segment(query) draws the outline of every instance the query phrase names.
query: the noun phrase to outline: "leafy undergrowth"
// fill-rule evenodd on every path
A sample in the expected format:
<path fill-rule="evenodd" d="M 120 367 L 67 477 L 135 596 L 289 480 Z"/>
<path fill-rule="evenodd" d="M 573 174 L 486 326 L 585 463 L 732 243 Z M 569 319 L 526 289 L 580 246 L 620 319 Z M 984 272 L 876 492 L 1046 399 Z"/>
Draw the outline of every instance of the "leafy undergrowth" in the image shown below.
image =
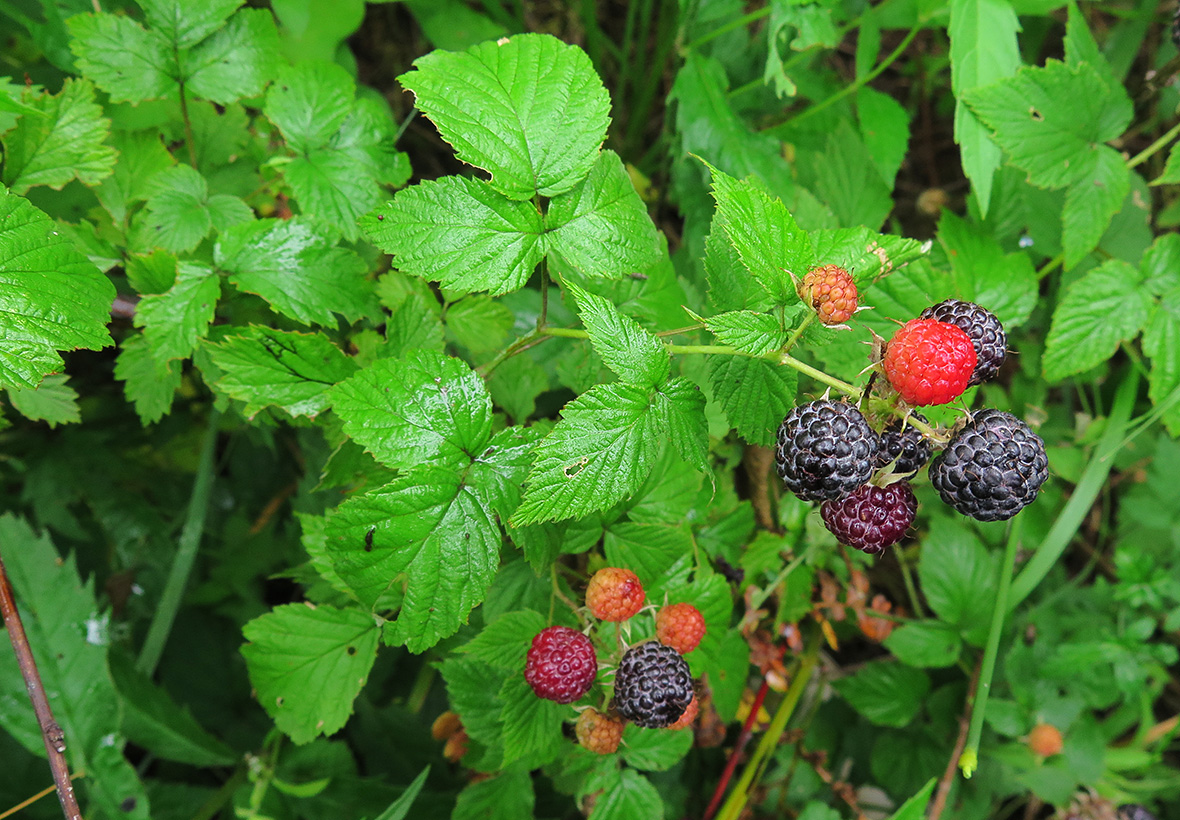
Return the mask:
<path fill-rule="evenodd" d="M 0 427 L 0 547 L 88 818 L 645 818 L 1043 817 L 1180 817 L 1175 755 L 1180 578 L 1180 179 L 1176 23 L 1156 5 L 1016 0 L 627 3 L 273 1 L 41 2 L 0 5 L 8 21 L 0 103 L 0 382 L 7 399 Z M 776 434 L 792 407 L 823 398 L 856 401 L 875 430 L 909 413 L 877 362 L 894 329 L 945 298 L 981 304 L 1004 325 L 1008 358 L 996 378 L 922 414 L 921 434 L 942 450 L 972 409 L 999 408 L 1034 429 L 1046 445 L 1050 479 L 1015 519 L 981 522 L 956 513 L 922 470 L 912 482 L 919 512 L 902 541 L 877 557 L 837 542 L 814 504 L 785 491 L 775 471 Z M 625 727 L 617 751 L 579 746 L 573 724 L 588 707 L 609 713 L 623 651 L 656 636 L 656 612 L 671 603 L 693 604 L 707 627 L 698 647 L 684 647 L 696 714 L 688 729 Z M 15 656 L 0 651 L 0 811 L 51 784 L 42 740 Z M 554 624 L 586 633 L 599 669 L 573 704 L 538 698 L 523 674 L 532 637 Z M 632 570 L 648 604 L 625 622 L 599 621 L 582 605 L 589 577 L 605 566 Z M 862 309 L 840 326 L 820 324 L 798 281 L 821 264 L 850 271 Z M 51 788 L 18 816 L 55 817 Z"/>

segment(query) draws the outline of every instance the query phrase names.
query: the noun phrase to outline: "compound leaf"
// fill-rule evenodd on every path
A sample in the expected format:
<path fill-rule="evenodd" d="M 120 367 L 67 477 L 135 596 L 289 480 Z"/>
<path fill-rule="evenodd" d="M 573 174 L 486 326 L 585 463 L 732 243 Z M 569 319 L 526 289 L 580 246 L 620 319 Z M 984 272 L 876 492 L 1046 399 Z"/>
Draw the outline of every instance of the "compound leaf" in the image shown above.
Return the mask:
<path fill-rule="evenodd" d="M 589 334 L 592 346 L 608 367 L 628 383 L 651 388 L 667 379 L 670 368 L 670 358 L 666 347 L 655 337 L 642 328 L 635 320 L 620 313 L 612 303 L 603 297 L 590 293 L 568 280 L 564 285 L 577 301 L 579 315 Z"/>
<path fill-rule="evenodd" d="M 343 727 L 351 713 L 353 701 L 363 686 L 375 660 L 380 631 L 372 615 L 359 610 L 288 603 L 252 620 L 242 628 L 248 643 L 240 648 L 258 701 L 281 729 L 298 744 L 309 743 L 319 735 L 331 735 Z"/>
<path fill-rule="evenodd" d="M 187 75 L 186 92 L 221 105 L 226 105 L 239 99 L 258 95 L 273 76 L 275 66 L 280 60 L 278 33 L 271 12 L 265 9 L 245 9 L 235 14 L 225 25 L 190 51 L 182 62 Z"/>
<path fill-rule="evenodd" d="M 111 102 L 137 102 L 164 97 L 176 88 L 174 59 L 167 39 L 156 31 L 148 31 L 130 18 L 120 15 L 100 13 L 76 15 L 68 20 L 71 35 L 70 48 L 76 58 L 79 70 L 109 95 Z"/>
<path fill-rule="evenodd" d="M 787 335 L 776 318 L 769 314 L 743 310 L 724 312 L 705 319 L 693 315 L 697 320 L 702 322 L 716 337 L 721 344 L 729 345 L 753 356 L 760 356 L 782 347 L 786 343 Z"/>
<path fill-rule="evenodd" d="M 206 0 L 200 3 L 185 2 L 185 0 L 138 0 L 147 20 L 153 29 L 161 33 L 170 43 L 179 48 L 187 48 L 199 42 L 219 28 L 228 17 L 242 4 L 242 0 Z"/>

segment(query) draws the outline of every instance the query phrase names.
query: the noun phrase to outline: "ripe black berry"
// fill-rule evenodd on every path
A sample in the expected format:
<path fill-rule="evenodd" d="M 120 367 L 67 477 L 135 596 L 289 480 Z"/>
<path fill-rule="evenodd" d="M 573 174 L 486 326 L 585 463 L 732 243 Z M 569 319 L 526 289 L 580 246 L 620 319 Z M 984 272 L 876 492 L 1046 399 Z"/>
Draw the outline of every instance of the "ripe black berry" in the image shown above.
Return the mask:
<path fill-rule="evenodd" d="M 916 516 L 917 501 L 908 482 L 900 481 L 883 488 L 867 484 L 841 500 L 825 502 L 821 507 L 821 516 L 826 526 L 840 542 L 861 550 L 871 555 L 878 554 L 902 539 Z"/>
<path fill-rule="evenodd" d="M 1007 520 L 1034 500 L 1040 487 L 1047 478 L 1047 459 L 1043 441 L 1025 423 L 1008 413 L 987 408 L 975 414 L 973 420 L 955 436 L 931 464 L 929 472 L 932 484 L 945 502 L 962 514 L 984 521 Z"/>
<path fill-rule="evenodd" d="M 879 438 L 858 410 L 847 403 L 818 400 L 794 408 L 786 417 L 779 428 L 775 453 L 777 471 L 788 489 L 803 500 L 833 500 L 846 495 L 867 482 L 872 473 L 879 449 Z"/>
<path fill-rule="evenodd" d="M 625 718 L 644 728 L 662 728 L 670 726 L 682 716 L 693 696 L 692 680 L 688 665 L 676 650 L 654 641 L 649 641 L 631 648 L 624 654 L 616 672 L 612 705 Z"/>
<path fill-rule="evenodd" d="M 995 315 L 975 303 L 949 299 L 927 308 L 919 316 L 923 319 L 932 319 L 956 325 L 968 335 L 976 351 L 977 361 L 968 385 L 972 386 L 981 384 L 994 378 L 1006 358 L 1006 335 L 1001 323 Z"/>
<path fill-rule="evenodd" d="M 920 431 L 913 427 L 903 423 L 902 419 L 895 418 L 886 425 L 880 436 L 880 447 L 876 461 L 877 468 L 885 468 L 893 463 L 892 472 L 896 475 L 906 478 L 912 478 L 930 459 L 932 452 L 930 444 Z M 928 423 L 926 418 L 914 412 L 911 416 L 922 423 Z"/>
<path fill-rule="evenodd" d="M 576 630 L 562 626 L 554 626 L 544 629 L 535 636 L 528 651 L 524 676 L 538 697 L 564 704 L 578 700 L 591 688 L 597 673 L 597 662 L 596 653 L 590 639 Z"/>

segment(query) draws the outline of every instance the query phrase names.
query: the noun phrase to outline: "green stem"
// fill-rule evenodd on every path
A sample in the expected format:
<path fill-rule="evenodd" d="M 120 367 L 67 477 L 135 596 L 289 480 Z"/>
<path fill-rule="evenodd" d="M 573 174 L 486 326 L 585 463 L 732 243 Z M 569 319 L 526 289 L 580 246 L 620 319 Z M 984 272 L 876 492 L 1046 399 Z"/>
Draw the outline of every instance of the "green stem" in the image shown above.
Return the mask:
<path fill-rule="evenodd" d="M 804 331 L 809 327 L 816 315 L 814 312 L 808 312 L 800 324 L 791 334 L 781 349 L 781 352 L 786 353 L 790 351 L 796 343 Z"/>
<path fill-rule="evenodd" d="M 668 344 L 666 347 L 670 353 L 691 354 L 749 355 L 730 346 L 718 345 L 686 345 Z"/>
<path fill-rule="evenodd" d="M 899 550 L 896 553 L 902 572 L 903 579 L 907 592 L 915 617 L 920 619 L 925 617 L 924 609 L 921 603 L 914 580 L 912 568 L 908 559 L 903 551 Z"/>
<path fill-rule="evenodd" d="M 198 164 L 195 149 L 195 140 L 194 133 L 188 109 L 184 81 L 180 80 L 178 84 L 179 101 L 185 132 L 185 140 L 190 161 L 193 168 L 196 169 Z M 175 51 L 175 59 L 179 64 L 179 51 Z"/>
<path fill-rule="evenodd" d="M 533 330 L 519 338 L 502 351 L 490 361 L 476 368 L 479 373 L 486 378 L 491 372 L 505 360 L 517 354 L 538 341 L 542 341 L 549 336 L 539 331 Z"/>
<path fill-rule="evenodd" d="M 1133 169 L 1148 159 L 1160 150 L 1180 134 L 1180 124 L 1179 122 L 1162 136 L 1137 155 L 1129 160 L 1127 164 L 1128 168 Z"/>
<path fill-rule="evenodd" d="M 1113 459 L 1122 441 L 1130 419 L 1138 389 L 1140 377 L 1136 369 L 1130 368 L 1119 387 L 1101 438 L 1069 499 L 1046 536 L 1014 582 L 1008 605 L 1013 609 L 1030 594 L 1058 561 L 1100 493 L 1113 466 Z"/>
<path fill-rule="evenodd" d="M 203 445 L 184 523 L 166 583 L 151 623 L 137 663 L 138 670 L 150 678 L 154 674 L 174 622 L 195 561 L 205 524 L 214 472 L 213 465 L 221 413 L 215 408 L 210 411 Z"/>
<path fill-rule="evenodd" d="M 567 338 L 588 339 L 589 335 L 587 331 L 579 329 L 555 327 L 545 327 L 539 329 L 539 333 L 546 336 L 550 336 Z"/>
<path fill-rule="evenodd" d="M 918 21 L 910 30 L 898 46 L 880 63 L 871 71 L 844 87 L 839 91 L 816 104 L 805 109 L 797 115 L 777 124 L 760 130 L 769 130 L 801 121 L 829 107 L 837 102 L 854 93 L 877 77 L 904 53 L 922 27 L 922 21 Z"/>
<path fill-rule="evenodd" d="M 734 788 L 716 816 L 716 820 L 738 820 L 748 802 L 750 789 L 759 781 L 767 766 L 773 750 L 777 747 L 803 692 L 810 681 L 817 663 L 820 631 L 816 630 L 812 635 L 793 677 L 787 692 Z"/>
<path fill-rule="evenodd" d="M 786 353 L 776 354 L 782 363 L 804 374 L 849 396 L 859 397 L 861 390 L 848 383 L 843 381 L 798 360 Z"/>
<path fill-rule="evenodd" d="M 682 51 L 686 52 L 697 48 L 731 31 L 745 26 L 769 15 L 771 11 L 771 5 L 769 4 L 761 8 L 735 19 L 692 41 L 683 47 Z"/>
<path fill-rule="evenodd" d="M 999 580 L 999 585 L 983 660 L 975 699 L 971 706 L 972 716 L 966 746 L 958 761 L 965 778 L 970 778 L 977 767 L 979 746 L 991 683 L 994 673 L 1004 621 L 1009 609 L 1008 605 L 1016 554 L 1020 539 L 1022 519 L 1016 517 L 1011 523 Z"/>
<path fill-rule="evenodd" d="M 1036 274 L 1038 281 L 1042 279 L 1057 268 L 1062 266 L 1064 259 L 1063 254 L 1059 254 L 1044 264 L 1041 268 L 1037 270 Z"/>

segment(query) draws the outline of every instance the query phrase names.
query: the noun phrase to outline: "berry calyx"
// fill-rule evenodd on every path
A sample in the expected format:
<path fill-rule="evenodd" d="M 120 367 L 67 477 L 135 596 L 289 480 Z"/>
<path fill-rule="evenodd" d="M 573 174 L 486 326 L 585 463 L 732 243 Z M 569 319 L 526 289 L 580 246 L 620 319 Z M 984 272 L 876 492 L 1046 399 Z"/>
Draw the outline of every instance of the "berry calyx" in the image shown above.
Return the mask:
<path fill-rule="evenodd" d="M 681 717 L 667 728 L 674 731 L 690 728 L 697 717 L 699 710 L 698 699 L 694 696 L 689 703 Z"/>
<path fill-rule="evenodd" d="M 967 387 L 977 363 L 975 348 L 967 334 L 956 325 L 929 319 L 916 319 L 908 322 L 897 331 L 887 346 L 882 366 L 890 383 L 906 403 L 918 406 L 945 404 L 960 396 Z"/>
<path fill-rule="evenodd" d="M 827 529 L 842 543 L 873 555 L 879 554 L 902 539 L 914 520 L 917 509 L 917 501 L 907 480 L 885 486 L 865 485 L 843 499 L 825 502 L 821 507 L 821 516 Z"/>
<path fill-rule="evenodd" d="M 879 447 L 879 439 L 861 413 L 850 404 L 819 400 L 794 407 L 778 429 L 775 453 L 777 471 L 787 488 L 803 501 L 833 500 L 844 496 L 866 483 L 872 474 Z"/>
<path fill-rule="evenodd" d="M 956 325 L 966 333 L 971 340 L 977 356 L 977 361 L 968 386 L 979 385 L 994 378 L 1005 360 L 1006 354 L 1006 334 L 998 318 L 988 310 L 972 302 L 949 299 L 923 310 L 919 318 L 936 320 Z"/>
<path fill-rule="evenodd" d="M 856 312 L 858 296 L 857 289 L 852 277 L 845 269 L 837 265 L 831 264 L 814 268 L 805 275 L 799 288 L 799 297 L 812 306 L 821 322 L 826 325 L 842 324 Z"/>
<path fill-rule="evenodd" d="M 684 713 L 693 697 L 692 680 L 688 665 L 676 650 L 654 641 L 649 641 L 631 648 L 623 655 L 615 676 L 613 706 L 623 717 L 644 728 L 665 728 L 675 723 Z"/>
<path fill-rule="evenodd" d="M 639 579 L 633 571 L 624 568 L 608 567 L 599 570 L 592 577 L 586 590 L 585 601 L 592 614 L 598 619 L 613 622 L 625 621 L 637 613 L 643 606 L 645 599 L 645 592 Z"/>
<path fill-rule="evenodd" d="M 602 755 L 611 754 L 617 750 L 626 724 L 620 719 L 589 707 L 581 712 L 575 725 L 575 734 L 580 745 L 593 753 Z"/>
<path fill-rule="evenodd" d="M 537 696 L 563 704 L 578 700 L 591 688 L 597 673 L 597 662 L 596 653 L 590 639 L 580 632 L 565 626 L 552 626 L 541 631 L 534 638 L 528 651 L 524 675 L 526 680 Z"/>
<path fill-rule="evenodd" d="M 686 654 L 697 648 L 706 631 L 705 619 L 699 610 L 690 603 L 676 603 L 661 608 L 656 617 L 656 635 L 659 642 L 674 649 L 682 655 Z"/>
<path fill-rule="evenodd" d="M 1064 747 L 1064 741 L 1060 730 L 1050 724 L 1041 723 L 1035 726 L 1030 732 L 1027 738 L 1027 745 L 1034 754 L 1041 757 L 1050 757 L 1060 753 Z"/>
<path fill-rule="evenodd" d="M 1035 499 L 1040 487 L 1048 477 L 1048 465 L 1044 442 L 1022 421 L 1011 414 L 993 409 L 986 409 L 975 414 L 974 419 L 952 438 L 945 450 L 932 461 L 929 472 L 931 482 L 943 501 L 962 514 L 983 521 L 1008 520 Z"/>
<path fill-rule="evenodd" d="M 901 419 L 894 418 L 885 427 L 880 436 L 880 447 L 876 462 L 877 467 L 883 469 L 892 465 L 891 473 L 902 478 L 912 478 L 929 460 L 932 454 L 931 445 L 919 430 L 907 424 Z M 915 412 L 910 415 L 919 422 L 928 423 L 926 418 Z"/>

